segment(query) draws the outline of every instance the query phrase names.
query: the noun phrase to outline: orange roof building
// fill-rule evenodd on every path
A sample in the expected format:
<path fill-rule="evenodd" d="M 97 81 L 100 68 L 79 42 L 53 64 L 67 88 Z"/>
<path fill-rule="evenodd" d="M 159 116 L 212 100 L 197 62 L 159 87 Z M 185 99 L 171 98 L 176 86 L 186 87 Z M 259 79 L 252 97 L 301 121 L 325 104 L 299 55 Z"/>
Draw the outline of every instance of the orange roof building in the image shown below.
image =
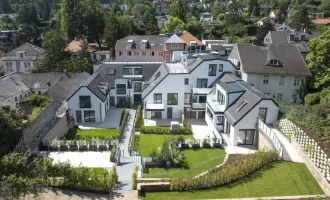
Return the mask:
<path fill-rule="evenodd" d="M 190 33 L 186 31 L 183 31 L 181 36 L 180 37 L 186 44 L 188 46 L 197 45 L 201 46 L 205 46 L 199 39 L 195 37 Z M 206 46 L 206 50 L 212 50 L 207 46 Z"/>
<path fill-rule="evenodd" d="M 319 19 L 315 19 L 311 21 L 315 24 L 322 25 L 329 25 L 330 23 L 330 19 L 328 18 L 322 18 L 324 19 L 321 18 Z"/>
<path fill-rule="evenodd" d="M 72 40 L 67 46 L 65 50 L 66 51 L 68 51 L 72 53 L 76 53 L 80 51 L 81 51 L 82 47 L 81 49 L 82 46 L 85 42 L 82 40 Z M 88 44 L 87 45 L 87 50 L 89 53 L 93 53 L 97 51 L 97 49 L 92 46 Z"/>

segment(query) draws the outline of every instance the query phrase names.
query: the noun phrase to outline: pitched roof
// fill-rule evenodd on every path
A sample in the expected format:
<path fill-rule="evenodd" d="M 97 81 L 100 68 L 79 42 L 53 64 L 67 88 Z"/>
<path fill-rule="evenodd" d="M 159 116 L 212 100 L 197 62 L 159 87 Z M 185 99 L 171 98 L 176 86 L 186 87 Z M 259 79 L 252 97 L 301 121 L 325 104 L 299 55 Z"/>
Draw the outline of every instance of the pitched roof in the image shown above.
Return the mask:
<path fill-rule="evenodd" d="M 180 37 L 175 34 L 174 34 L 168 39 L 167 39 L 165 43 L 181 43 L 185 44 L 186 42 L 181 39 Z"/>
<path fill-rule="evenodd" d="M 169 70 L 166 64 L 167 63 L 163 63 L 152 76 L 149 80 L 149 81 L 145 83 L 147 86 L 143 91 L 142 95 L 142 99 L 143 99 L 147 96 L 148 96 L 151 91 L 160 83 L 161 83 L 164 78 L 169 74 Z"/>
<path fill-rule="evenodd" d="M 194 41 L 198 44 L 196 45 L 204 45 L 200 40 L 195 37 L 190 33 L 186 31 L 183 31 L 181 36 L 179 37 L 188 45 L 190 45 L 190 41 Z"/>
<path fill-rule="evenodd" d="M 307 67 L 306 63 L 295 45 L 287 44 L 272 44 L 268 46 L 258 46 L 250 44 L 236 44 L 235 47 L 239 51 L 241 66 L 241 70 L 245 73 L 270 74 L 288 75 L 305 76 L 310 76 L 311 74 Z M 271 58 L 276 59 L 280 62 L 281 66 L 269 66 L 268 64 Z"/>
<path fill-rule="evenodd" d="M 12 96 L 13 95 L 21 91 L 23 91 L 24 92 L 29 90 L 29 87 L 24 84 L 18 77 L 14 76 L 8 76 L 1 79 L 0 80 L 0 100 L 2 100 Z"/>
<path fill-rule="evenodd" d="M 85 72 L 81 73 L 67 73 L 62 80 L 57 83 L 44 93 L 51 99 L 56 101 L 60 101 L 65 100 L 71 96 L 82 84 L 89 77 L 90 77 L 90 74 L 89 74 Z"/>
<path fill-rule="evenodd" d="M 35 89 L 47 89 L 51 87 L 61 80 L 64 74 L 65 73 L 58 73 L 50 72 L 48 73 L 17 73 L 17 76 L 20 77 L 23 82 L 30 88 Z"/>
<path fill-rule="evenodd" d="M 289 31 L 270 31 L 269 33 L 271 37 L 273 45 L 274 44 L 283 44 L 294 43 L 291 41 L 289 41 L 289 38 L 290 34 L 295 34 L 295 37 L 299 39 L 299 38 L 301 35 L 305 35 L 306 39 L 308 40 L 312 39 L 321 35 L 321 33 L 317 32 L 313 32 L 307 31 L 306 33 L 302 31 L 297 31 L 293 32 Z"/>
<path fill-rule="evenodd" d="M 316 19 L 312 20 L 313 23 L 322 25 L 326 25 L 330 24 L 330 19 L 326 18 L 322 19 Z"/>
<path fill-rule="evenodd" d="M 97 96 L 100 100 L 104 101 L 106 98 L 106 94 L 97 86 L 99 86 L 101 82 L 106 82 L 104 78 L 102 77 L 100 73 L 97 72 L 90 76 L 83 82 L 81 86 L 85 86 L 86 87 Z"/>
<path fill-rule="evenodd" d="M 68 51 L 74 53 L 81 51 L 82 50 L 81 46 L 85 44 L 85 41 L 81 40 L 73 40 L 66 46 L 65 51 Z M 92 46 L 88 44 L 87 45 L 87 52 L 91 52 L 90 53 L 97 51 L 97 49 Z"/>
<path fill-rule="evenodd" d="M 118 79 L 123 79 L 123 71 L 124 67 L 133 66 L 141 66 L 142 68 L 143 77 L 142 77 L 141 81 L 145 81 L 149 80 L 162 63 L 160 62 L 137 62 L 132 61 L 130 62 L 123 62 L 120 61 L 116 62 L 105 62 L 94 72 L 99 72 L 103 77 L 109 85 L 109 87 L 114 87 L 115 85 L 115 80 Z M 108 73 L 111 69 L 114 69 L 114 74 L 112 75 Z"/>
<path fill-rule="evenodd" d="M 225 91 L 229 93 L 232 92 L 240 92 L 242 93 L 232 104 L 228 106 L 224 113 L 224 114 L 231 124 L 234 125 L 238 123 L 248 112 L 262 100 L 267 100 L 274 101 L 270 98 L 266 96 L 261 92 L 245 82 L 233 74 L 231 73 L 225 73 L 222 77 L 218 83 L 220 87 L 222 87 Z M 241 109 L 237 109 L 242 103 L 245 104 Z"/>
<path fill-rule="evenodd" d="M 144 49 L 163 50 L 164 48 L 164 42 L 166 41 L 166 37 L 164 37 L 156 35 L 130 35 L 132 36 L 127 36 L 119 40 L 117 40 L 116 44 L 115 49 L 118 50 L 130 49 L 127 44 L 128 44 L 128 41 L 131 40 L 133 41 L 135 45 L 134 49 Z M 144 40 L 148 41 L 148 44 L 146 48 L 144 46 L 143 48 L 142 41 Z"/>
<path fill-rule="evenodd" d="M 42 48 L 29 43 L 26 43 L 21 46 L 15 49 L 14 49 L 6 54 L 5 56 L 16 56 L 16 52 L 20 51 L 24 51 L 26 52 L 26 56 L 38 56 L 43 54 L 44 52 L 45 54 L 45 49 Z"/>

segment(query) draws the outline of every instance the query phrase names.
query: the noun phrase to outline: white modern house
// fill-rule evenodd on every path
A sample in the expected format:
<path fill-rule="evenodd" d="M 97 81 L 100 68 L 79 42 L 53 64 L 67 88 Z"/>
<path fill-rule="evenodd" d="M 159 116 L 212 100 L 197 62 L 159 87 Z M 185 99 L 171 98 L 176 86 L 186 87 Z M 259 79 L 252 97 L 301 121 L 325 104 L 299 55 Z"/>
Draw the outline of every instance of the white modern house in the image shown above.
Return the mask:
<path fill-rule="evenodd" d="M 210 21 L 213 21 L 213 17 L 211 13 L 202 13 L 200 17 L 200 21 L 208 21 L 206 22 Z"/>
<path fill-rule="evenodd" d="M 29 73 L 33 67 L 38 67 L 45 51 L 45 50 L 29 43 L 26 43 L 21 46 L 11 51 L 4 56 L 2 58 L 4 69 L 4 73 L 7 74 L 15 72 L 18 72 Z"/>
<path fill-rule="evenodd" d="M 184 114 L 185 118 L 205 118 L 206 98 L 207 94 L 211 91 L 213 85 L 224 72 L 230 72 L 235 73 L 236 69 L 231 62 L 212 55 L 192 55 L 179 62 L 172 63 L 170 62 L 164 62 L 153 75 L 149 80 L 143 83 L 142 99 L 144 107 L 144 119 L 159 118 L 181 118 L 182 114 Z"/>
<path fill-rule="evenodd" d="M 271 44 L 267 46 L 259 46 L 251 44 L 236 44 L 228 59 L 234 63 L 239 70 L 241 78 L 250 85 L 261 91 L 270 97 L 294 103 L 300 103 L 301 101 L 297 90 L 301 87 L 303 82 L 306 82 L 306 78 L 311 75 L 311 74 L 304 60 L 297 47 L 291 44 Z"/>
<path fill-rule="evenodd" d="M 214 85 L 211 91 L 207 96 L 206 114 L 205 119 L 208 125 L 213 128 L 213 133 L 217 136 L 222 137 L 224 142 L 229 145 L 255 145 L 258 139 L 256 136 L 256 124 L 259 119 L 268 124 L 272 124 L 277 120 L 278 112 L 278 106 L 273 100 L 273 99 L 265 95 L 233 74 L 231 73 L 224 73 Z"/>
<path fill-rule="evenodd" d="M 67 100 L 68 105 L 69 115 L 74 118 L 75 122 L 80 123 L 95 122 L 99 123 L 103 122 L 106 114 L 109 109 L 110 105 L 109 98 L 110 96 L 108 84 L 103 78 L 100 73 L 95 73 L 87 79 Z"/>

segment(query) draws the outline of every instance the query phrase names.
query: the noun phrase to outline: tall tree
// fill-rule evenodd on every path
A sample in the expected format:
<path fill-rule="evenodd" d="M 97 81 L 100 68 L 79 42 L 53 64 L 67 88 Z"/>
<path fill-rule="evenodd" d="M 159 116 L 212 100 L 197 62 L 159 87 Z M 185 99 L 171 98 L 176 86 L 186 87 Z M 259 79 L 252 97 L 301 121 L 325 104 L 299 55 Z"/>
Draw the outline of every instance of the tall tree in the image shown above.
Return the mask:
<path fill-rule="evenodd" d="M 248 10 L 249 16 L 259 16 L 260 14 L 260 6 L 258 0 L 249 0 L 248 3 Z"/>
<path fill-rule="evenodd" d="M 110 12 L 106 14 L 105 22 L 104 37 L 105 42 L 109 48 L 113 49 L 115 46 L 117 40 L 119 39 L 120 35 L 119 23 L 118 20 L 113 12 Z"/>
<path fill-rule="evenodd" d="M 118 16 L 118 21 L 120 25 L 119 25 L 121 33 L 121 37 L 126 37 L 127 35 L 131 35 L 136 32 L 136 28 L 132 19 L 129 15 L 121 15 L 123 16 Z"/>
<path fill-rule="evenodd" d="M 143 26 L 144 24 L 144 30 L 146 35 L 155 35 L 159 34 L 159 30 L 157 21 L 154 15 L 154 13 L 153 9 L 148 9 L 145 13 L 142 18 Z"/>
<path fill-rule="evenodd" d="M 40 32 L 38 28 L 35 24 L 24 24 L 20 26 L 21 30 L 14 36 L 14 41 L 13 43 L 14 47 L 18 47 L 27 42 L 37 45 L 41 45 L 39 43 Z"/>
<path fill-rule="evenodd" d="M 211 9 L 211 13 L 214 18 L 216 17 L 221 13 L 225 13 L 226 8 L 225 7 L 222 3 L 214 3 Z"/>
<path fill-rule="evenodd" d="M 100 48 L 101 46 L 101 42 L 104 32 L 105 21 L 104 20 L 104 13 L 102 8 L 99 2 L 94 0 L 84 0 L 83 2 L 83 6 L 84 10 L 82 18 L 83 18 L 83 23 L 86 30 L 86 35 L 88 36 L 88 40 L 92 41 L 96 41 L 98 44 Z"/>
<path fill-rule="evenodd" d="M 312 25 L 311 18 L 310 20 L 309 15 L 308 8 L 305 6 L 300 6 L 298 9 L 297 13 L 294 14 L 292 20 L 291 27 L 297 30 L 303 30 L 305 28 L 310 28 Z"/>
<path fill-rule="evenodd" d="M 49 31 L 46 35 L 45 41 L 46 41 L 45 45 L 46 53 L 41 63 L 41 70 L 50 71 L 61 71 L 61 72 L 65 69 L 66 65 L 66 61 L 69 55 L 68 56 L 68 52 L 65 51 L 66 46 L 66 42 L 64 38 L 64 37 L 60 31 L 54 29 Z"/>
<path fill-rule="evenodd" d="M 306 58 L 308 65 L 309 68 L 313 75 L 312 78 L 312 84 L 313 88 L 320 89 L 330 86 L 330 28 L 327 28 L 323 34 L 319 37 L 313 39 L 309 41 L 308 45 L 309 53 Z"/>
<path fill-rule="evenodd" d="M 39 24 L 39 20 L 36 8 L 34 4 L 30 3 L 28 3 L 20 5 L 19 9 L 17 13 L 17 19 L 18 23 L 23 24 L 33 24 L 37 25 Z"/>
<path fill-rule="evenodd" d="M 259 41 L 263 41 L 264 37 L 268 34 L 269 31 L 274 31 L 275 29 L 274 30 L 274 25 L 271 23 L 267 21 L 265 22 L 264 22 L 262 26 L 258 27 L 257 32 L 257 38 Z"/>
<path fill-rule="evenodd" d="M 82 37 L 82 33 L 84 30 L 83 23 L 83 19 L 82 15 L 83 11 L 82 6 L 82 1 L 80 0 L 62 0 L 61 9 L 61 28 L 62 30 L 68 37 L 71 40 L 75 39 L 75 37 L 79 37 L 80 38 Z"/>
<path fill-rule="evenodd" d="M 11 13 L 12 11 L 11 5 L 9 1 L 10 0 L 0 0 L 0 15 L 1 13 L 4 14 Z"/>
<path fill-rule="evenodd" d="M 170 16 L 166 22 L 165 22 L 163 27 L 161 31 L 164 33 L 173 33 L 178 29 L 182 31 L 186 29 L 186 26 L 184 22 L 178 18 L 176 17 Z"/>
<path fill-rule="evenodd" d="M 288 4 L 286 1 L 281 1 L 279 4 L 279 8 L 278 19 L 278 23 L 282 24 L 285 20 L 287 16 L 287 10 L 289 5 Z"/>
<path fill-rule="evenodd" d="M 189 32 L 196 37 L 200 39 L 202 39 L 202 35 L 204 31 L 204 26 L 202 25 L 200 21 L 192 21 L 187 24 L 187 31 Z"/>
<path fill-rule="evenodd" d="M 330 1 L 328 0 L 322 0 L 322 2 L 320 6 L 319 5 L 319 9 L 323 11 L 326 17 L 329 17 L 330 15 Z"/>

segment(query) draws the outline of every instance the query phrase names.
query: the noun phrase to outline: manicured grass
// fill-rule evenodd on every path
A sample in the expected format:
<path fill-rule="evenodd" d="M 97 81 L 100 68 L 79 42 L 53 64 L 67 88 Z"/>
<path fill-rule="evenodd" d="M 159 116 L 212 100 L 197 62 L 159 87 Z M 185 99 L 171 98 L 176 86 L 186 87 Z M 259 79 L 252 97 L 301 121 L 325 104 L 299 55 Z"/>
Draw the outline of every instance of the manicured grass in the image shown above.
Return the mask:
<path fill-rule="evenodd" d="M 87 130 L 77 129 L 70 129 L 66 136 L 67 139 L 70 140 L 71 140 L 78 136 L 82 138 L 84 138 L 88 136 L 91 137 L 100 137 L 98 138 L 111 137 L 118 138 L 118 129 L 91 129 Z"/>
<path fill-rule="evenodd" d="M 230 185 L 214 189 L 198 191 L 180 192 L 163 192 L 155 193 L 157 192 L 144 193 L 139 197 L 143 199 L 172 200 L 179 199 L 181 200 L 192 199 L 231 198 L 245 198 L 258 197 L 281 196 L 308 195 L 320 195 L 324 193 L 312 175 L 303 163 L 298 163 L 286 162 L 276 162 L 268 164 L 268 165 L 244 179 Z M 205 158 L 202 156 L 201 160 Z"/>
<path fill-rule="evenodd" d="M 206 149 L 194 150 L 191 149 L 187 150 L 183 150 L 182 152 L 185 158 L 186 167 L 178 168 L 149 168 L 149 174 L 143 174 L 143 178 L 191 178 L 216 166 L 222 163 L 226 154 L 224 150 L 220 149 Z"/>
<path fill-rule="evenodd" d="M 140 134 L 139 137 L 138 145 L 138 149 L 142 155 L 146 157 L 150 155 L 154 149 L 155 150 L 157 151 L 158 147 L 161 147 L 166 137 L 171 137 L 171 135 L 152 134 Z M 183 138 L 188 139 L 190 136 L 191 138 L 194 136 L 190 135 L 182 135 Z M 176 135 L 173 137 L 177 138 L 181 135 Z"/>

